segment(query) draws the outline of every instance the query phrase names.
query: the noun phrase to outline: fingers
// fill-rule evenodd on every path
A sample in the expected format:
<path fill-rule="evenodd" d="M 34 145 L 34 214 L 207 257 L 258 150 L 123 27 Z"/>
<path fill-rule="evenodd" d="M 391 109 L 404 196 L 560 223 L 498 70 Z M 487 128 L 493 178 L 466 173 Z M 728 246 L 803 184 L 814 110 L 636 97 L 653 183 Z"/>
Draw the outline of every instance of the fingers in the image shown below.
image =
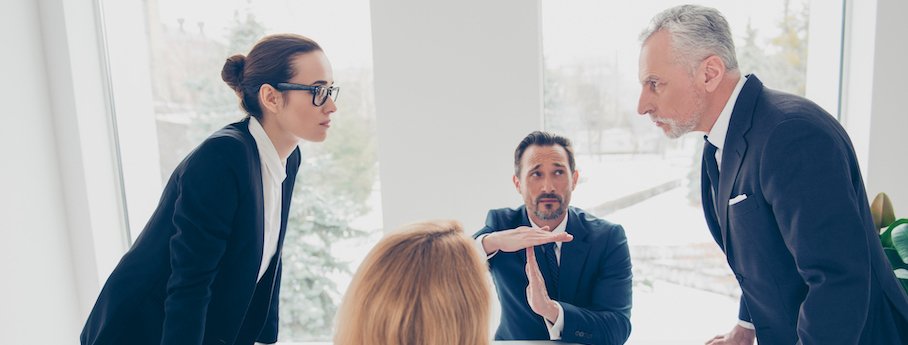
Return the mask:
<path fill-rule="evenodd" d="M 536 228 L 523 226 L 517 228 L 496 233 L 495 240 L 496 245 L 492 249 L 501 250 L 508 252 L 512 252 L 523 249 L 554 242 L 569 242 L 573 240 L 573 236 L 565 232 L 553 233 L 549 231 L 547 226 Z"/>
<path fill-rule="evenodd" d="M 528 280 L 528 291 L 533 292 L 532 296 L 545 293 L 545 282 L 537 263 L 535 256 L 534 247 L 530 247 L 526 249 L 527 262 L 526 265 L 526 273 Z M 531 294 L 527 295 L 531 297 Z"/>
<path fill-rule="evenodd" d="M 715 345 L 722 344 L 723 341 L 725 336 L 723 335 L 718 335 L 713 338 L 709 340 L 704 344 L 707 345 Z"/>
<path fill-rule="evenodd" d="M 554 234 L 546 232 L 547 233 L 541 233 L 531 239 L 531 244 L 536 246 L 554 242 L 569 242 L 573 240 L 573 235 L 566 233 L 562 233 Z"/>
<path fill-rule="evenodd" d="M 534 247 L 529 247 L 525 249 L 526 251 L 527 262 L 526 265 L 527 276 L 531 287 L 535 284 L 540 284 L 544 285 L 544 281 L 543 279 L 536 260 L 535 255 Z"/>

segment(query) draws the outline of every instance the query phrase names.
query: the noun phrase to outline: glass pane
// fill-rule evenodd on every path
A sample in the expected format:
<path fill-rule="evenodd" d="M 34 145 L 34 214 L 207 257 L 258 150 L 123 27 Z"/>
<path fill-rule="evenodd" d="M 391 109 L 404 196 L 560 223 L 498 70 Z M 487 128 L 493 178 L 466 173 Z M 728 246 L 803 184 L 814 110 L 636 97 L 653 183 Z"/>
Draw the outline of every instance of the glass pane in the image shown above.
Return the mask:
<path fill-rule="evenodd" d="M 573 204 L 625 226 L 634 264 L 634 330 L 629 343 L 703 343 L 714 335 L 729 331 L 736 320 L 740 290 L 721 252 L 709 233 L 700 206 L 700 164 L 703 137 L 694 134 L 671 141 L 649 119 L 636 113 L 640 85 L 638 79 L 639 34 L 657 12 L 683 3 L 678 1 L 641 1 L 624 4 L 593 0 L 543 0 L 544 108 L 546 129 L 565 134 L 574 141 L 581 179 L 573 195 Z M 758 3 L 749 1 L 700 1 L 703 5 L 715 7 L 725 15 L 732 28 L 742 74 L 756 73 L 768 87 L 805 95 L 809 0 L 773 0 Z M 701 311 L 692 319 L 690 311 Z M 828 39 L 841 39 L 831 33 Z"/>
<path fill-rule="evenodd" d="M 336 84 L 343 88 L 345 95 L 332 118 L 332 125 L 328 139 L 320 144 L 301 142 L 302 159 L 283 250 L 283 271 L 280 312 L 282 342 L 331 340 L 336 309 L 356 267 L 381 234 L 380 184 L 378 178 L 372 73 L 371 32 L 368 0 L 300 1 L 267 0 L 254 2 L 243 0 L 210 1 L 194 0 L 148 0 L 144 2 L 150 58 L 151 86 L 156 129 L 160 156 L 160 170 L 164 183 L 179 162 L 212 132 L 243 117 L 237 97 L 221 79 L 220 72 L 226 57 L 236 53 L 245 54 L 265 34 L 287 32 L 301 34 L 319 42 L 332 62 Z M 123 95 L 130 90 L 116 90 L 115 97 Z M 118 114 L 118 118 L 127 121 L 128 114 Z"/>

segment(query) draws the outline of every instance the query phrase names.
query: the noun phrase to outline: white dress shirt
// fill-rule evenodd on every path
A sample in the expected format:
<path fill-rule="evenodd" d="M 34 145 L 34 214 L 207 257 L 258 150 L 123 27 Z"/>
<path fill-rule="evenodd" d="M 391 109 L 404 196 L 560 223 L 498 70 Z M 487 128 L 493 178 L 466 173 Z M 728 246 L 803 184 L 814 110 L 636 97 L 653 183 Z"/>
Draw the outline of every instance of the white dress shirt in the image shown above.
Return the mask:
<path fill-rule="evenodd" d="M 249 125 L 249 130 L 256 143 L 261 163 L 262 187 L 264 205 L 264 231 L 263 254 L 258 279 L 260 280 L 267 270 L 272 257 L 276 254 L 281 224 L 282 196 L 282 184 L 286 176 L 286 161 L 280 158 L 275 147 L 259 122 L 255 117 L 250 116 Z"/>
<path fill-rule="evenodd" d="M 556 305 L 559 311 L 557 318 L 554 323 L 544 318 L 550 335 L 550 340 L 560 340 L 562 331 L 564 326 L 564 311 L 562 305 L 556 301 Z M 566 231 L 567 219 L 569 218 L 566 214 L 561 223 L 552 230 L 552 233 L 561 233 Z M 555 250 L 556 260 L 560 267 L 560 253 L 562 245 L 562 242 L 555 242 Z M 485 255 L 485 250 L 481 241 L 490 234 L 485 234 L 478 237 L 475 242 L 478 246 L 480 251 Z M 530 221 L 532 227 L 540 228 L 527 214 L 527 217 Z M 485 256 L 489 259 L 498 253 L 500 251 L 496 251 Z"/>
<path fill-rule="evenodd" d="M 715 156 L 718 167 L 721 173 L 722 152 L 726 138 L 731 116 L 735 105 L 739 95 L 747 78 L 745 77 L 740 77 L 736 85 L 725 106 L 708 134 L 706 139 L 717 148 Z M 738 324 L 743 327 L 751 330 L 755 329 L 754 325 L 750 322 L 739 320 Z"/>
<path fill-rule="evenodd" d="M 739 94 L 747 78 L 745 77 L 740 77 L 733 91 L 716 121 L 707 135 L 707 140 L 717 148 L 716 153 L 716 160 L 721 172 L 721 166 L 722 154 L 731 116 Z"/>

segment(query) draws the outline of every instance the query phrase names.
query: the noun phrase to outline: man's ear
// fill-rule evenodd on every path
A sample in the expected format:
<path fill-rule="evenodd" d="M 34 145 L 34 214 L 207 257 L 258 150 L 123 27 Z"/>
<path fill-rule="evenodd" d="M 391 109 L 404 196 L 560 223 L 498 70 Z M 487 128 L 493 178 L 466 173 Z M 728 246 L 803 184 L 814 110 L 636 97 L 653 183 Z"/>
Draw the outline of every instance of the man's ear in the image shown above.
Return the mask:
<path fill-rule="evenodd" d="M 263 84 L 259 90 L 259 101 L 262 107 L 270 112 L 274 113 L 278 112 L 282 103 L 282 93 L 269 84 Z"/>
<path fill-rule="evenodd" d="M 519 194 L 520 192 L 520 182 L 519 178 L 515 175 L 513 175 L 512 178 L 512 180 L 516 189 Z"/>
<path fill-rule="evenodd" d="M 574 191 L 579 180 L 579 172 L 578 170 L 574 170 L 572 174 L 572 183 L 571 190 Z"/>
<path fill-rule="evenodd" d="M 716 90 L 723 79 L 726 67 L 723 60 L 718 55 L 711 55 L 704 60 L 701 64 L 701 72 L 704 79 L 704 86 L 707 92 L 712 92 Z"/>

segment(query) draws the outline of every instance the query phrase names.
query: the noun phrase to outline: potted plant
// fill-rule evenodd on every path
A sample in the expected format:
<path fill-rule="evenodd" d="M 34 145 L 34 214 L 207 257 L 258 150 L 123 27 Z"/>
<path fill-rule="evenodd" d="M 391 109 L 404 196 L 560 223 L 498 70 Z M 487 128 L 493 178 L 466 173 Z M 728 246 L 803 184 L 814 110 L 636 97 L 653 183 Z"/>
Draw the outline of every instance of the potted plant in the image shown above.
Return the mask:
<path fill-rule="evenodd" d="M 892 204 L 888 196 L 884 193 L 879 193 L 874 199 L 871 206 L 871 212 L 875 226 L 880 230 L 880 238 L 883 249 L 889 261 L 893 268 L 895 275 L 907 293 L 908 291 L 908 219 L 904 218 L 898 219 L 895 218 Z"/>

